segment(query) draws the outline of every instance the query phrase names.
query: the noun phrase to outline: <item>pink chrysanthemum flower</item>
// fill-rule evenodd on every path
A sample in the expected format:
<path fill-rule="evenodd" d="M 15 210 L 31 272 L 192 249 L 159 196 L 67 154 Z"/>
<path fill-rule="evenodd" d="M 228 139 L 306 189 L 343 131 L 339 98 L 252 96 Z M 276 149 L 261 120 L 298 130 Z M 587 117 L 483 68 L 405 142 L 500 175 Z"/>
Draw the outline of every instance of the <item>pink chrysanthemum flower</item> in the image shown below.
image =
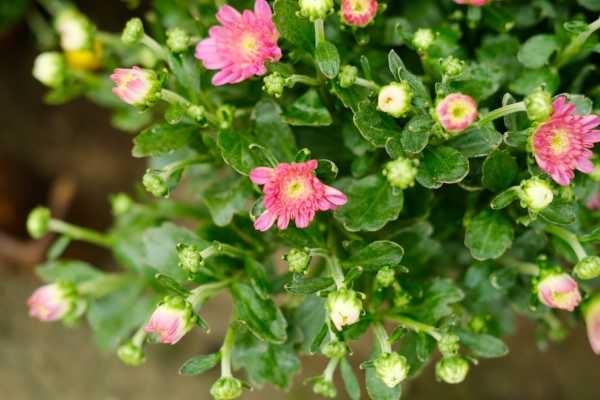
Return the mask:
<path fill-rule="evenodd" d="M 376 16 L 378 8 L 378 4 L 377 0 L 341 0 L 341 16 L 342 22 L 350 26 L 363 27 L 369 24 Z"/>
<path fill-rule="evenodd" d="M 477 118 L 478 114 L 477 105 L 473 99 L 470 96 L 459 93 L 451 93 L 439 102 L 436 108 L 436 115 L 439 122 L 446 131 L 455 133 L 463 131 L 473 123 Z"/>
<path fill-rule="evenodd" d="M 325 185 L 313 174 L 318 165 L 317 160 L 311 160 L 306 162 L 293 164 L 281 163 L 276 168 L 258 167 L 251 171 L 250 178 L 253 182 L 259 185 L 264 185 L 263 190 L 265 197 L 264 202 L 266 209 L 255 222 L 254 226 L 256 230 L 265 231 L 271 227 L 277 219 L 278 229 L 287 229 L 290 220 L 294 220 L 296 227 L 305 229 L 314 218 L 316 211 L 334 210 L 347 202 L 347 197 L 340 191 L 332 187 Z"/>
<path fill-rule="evenodd" d="M 136 66 L 130 68 L 117 68 L 110 77 L 114 81 L 117 86 L 112 89 L 113 93 L 120 97 L 123 101 L 131 105 L 139 107 L 149 106 L 156 101 L 156 95 L 160 89 L 161 85 L 154 71 L 143 69 Z"/>
<path fill-rule="evenodd" d="M 460 4 L 472 5 L 473 6 L 480 7 L 490 2 L 492 0 L 454 0 L 455 3 Z"/>
<path fill-rule="evenodd" d="M 178 298 L 168 298 L 156 308 L 145 327 L 144 331 L 148 333 L 154 333 L 158 336 L 160 343 L 171 344 L 175 344 L 188 332 L 192 329 L 195 323 L 195 316 L 191 304 L 185 300 L 177 297 Z"/>
<path fill-rule="evenodd" d="M 592 348 L 593 352 L 600 355 L 600 294 L 596 294 L 585 306 L 584 312 L 584 316 L 586 324 L 588 338 Z"/>
<path fill-rule="evenodd" d="M 552 308 L 556 308 L 569 311 L 573 311 L 581 301 L 581 295 L 579 291 L 577 282 L 572 277 L 566 273 L 552 273 L 540 280 L 537 284 L 537 292 L 539 300 L 548 307 Z"/>
<path fill-rule="evenodd" d="M 277 45 L 279 34 L 272 20 L 272 12 L 266 0 L 256 0 L 253 12 L 245 9 L 241 14 L 235 9 L 228 5 L 223 5 L 215 16 L 222 26 L 214 26 L 209 29 L 209 38 L 203 40 L 198 43 L 195 53 L 196 58 L 202 61 L 205 68 L 215 70 L 221 70 L 212 78 L 212 82 L 215 86 L 238 83 L 253 76 L 260 76 L 266 73 L 265 61 L 278 62 L 282 55 L 281 49 Z"/>
<path fill-rule="evenodd" d="M 54 321 L 59 320 L 66 316 L 74 307 L 74 300 L 69 289 L 57 283 L 46 285 L 36 289 L 27 302 L 30 316 L 34 317 L 42 321 Z"/>
<path fill-rule="evenodd" d="M 594 170 L 594 166 L 590 159 L 592 155 L 591 149 L 595 143 L 600 141 L 600 130 L 593 130 L 600 122 L 600 117 L 595 115 L 582 116 L 573 114 L 576 105 L 568 103 L 566 97 L 560 96 L 553 102 L 553 111 L 548 121 L 541 124 L 533 134 L 531 142 L 536 161 L 539 167 L 551 176 L 554 181 L 561 185 L 568 185 L 574 177 L 574 168 L 585 173 L 590 173 Z"/>

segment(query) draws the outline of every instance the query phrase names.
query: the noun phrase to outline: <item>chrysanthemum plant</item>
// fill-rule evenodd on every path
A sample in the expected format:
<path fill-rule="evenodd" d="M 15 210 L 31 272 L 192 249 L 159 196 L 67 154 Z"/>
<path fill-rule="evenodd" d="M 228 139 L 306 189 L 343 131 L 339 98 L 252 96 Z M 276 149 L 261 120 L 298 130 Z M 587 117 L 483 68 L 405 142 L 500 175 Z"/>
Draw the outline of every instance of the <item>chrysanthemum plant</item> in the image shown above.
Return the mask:
<path fill-rule="evenodd" d="M 37 57 L 33 75 L 52 89 L 46 99 L 55 104 L 82 95 L 112 110 L 114 126 L 135 134 L 131 155 L 148 159 L 148 169 L 135 196 L 121 193 L 110 198 L 115 220 L 108 232 L 97 232 L 54 219 L 46 208 L 35 208 L 27 223 L 35 239 L 51 231 L 58 236 L 38 274 L 47 284 L 28 299 L 31 315 L 45 321 L 87 319 L 99 346 L 116 354 L 128 365 L 139 366 L 156 343 L 176 344 L 184 335 L 207 335 L 211 322 L 202 318 L 202 306 L 220 293 L 232 298 L 233 309 L 221 349 L 214 354 L 191 354 L 179 372 L 196 376 L 220 365 L 221 375 L 209 391 L 215 399 L 230 399 L 268 383 L 287 390 L 300 370 L 300 354 L 323 359 L 323 374 L 305 380 L 319 396 L 334 397 L 344 389 L 353 400 L 361 397 L 360 380 L 371 399 L 398 399 L 404 384 L 433 361 L 438 379 L 450 384 L 460 383 L 479 359 L 505 356 L 509 350 L 501 338 L 511 332 L 519 315 L 538 324 L 537 345 L 565 338 L 576 319 L 586 324 L 593 351 L 600 352 L 600 260 L 597 256 L 600 165 L 593 146 L 600 140 L 600 118 L 593 113 L 600 103 L 596 66 L 598 47 L 598 1 L 453 1 L 299 0 L 212 2 L 155 0 L 147 21 L 131 19 L 121 34 L 107 33 L 71 5 L 49 0 L 42 2 L 60 39 L 55 50 Z M 122 271 L 107 273 L 84 262 L 60 258 L 72 240 L 87 241 L 110 250 Z M 352 352 L 363 335 L 372 338 L 371 356 L 360 360 Z M 334 386 L 334 374 L 340 373 L 346 389 Z"/>

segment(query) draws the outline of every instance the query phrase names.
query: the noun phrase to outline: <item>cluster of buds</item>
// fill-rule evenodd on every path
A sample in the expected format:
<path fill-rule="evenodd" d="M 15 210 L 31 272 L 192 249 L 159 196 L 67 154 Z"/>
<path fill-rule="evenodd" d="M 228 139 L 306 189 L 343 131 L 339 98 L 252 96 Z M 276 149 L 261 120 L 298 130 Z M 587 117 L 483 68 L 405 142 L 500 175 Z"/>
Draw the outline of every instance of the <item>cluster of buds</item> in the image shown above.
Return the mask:
<path fill-rule="evenodd" d="M 538 87 L 525 98 L 525 105 L 527 110 L 527 114 L 530 120 L 536 122 L 542 122 L 547 120 L 553 111 L 552 98 L 551 94 L 542 87 Z"/>
<path fill-rule="evenodd" d="M 440 62 L 442 73 L 447 77 L 454 77 L 459 75 L 464 71 L 465 62 L 458 58 L 451 55 L 441 60 L 441 64 Z"/>
<path fill-rule="evenodd" d="M 135 343 L 132 339 L 119 347 L 117 351 L 117 355 L 122 362 L 126 365 L 130 366 L 135 367 L 142 365 L 145 361 L 145 355 L 141 345 Z"/>
<path fill-rule="evenodd" d="M 568 274 L 559 268 L 552 269 L 543 269 L 538 277 L 534 278 L 534 288 L 538 299 L 542 303 L 551 308 L 556 308 L 572 312 L 578 306 L 582 299 L 577 282 Z"/>
<path fill-rule="evenodd" d="M 134 203 L 130 196 L 124 193 L 118 193 L 110 197 L 111 208 L 113 215 L 117 216 L 122 215 L 130 211 L 134 204 Z"/>
<path fill-rule="evenodd" d="M 307 272 L 311 259 L 310 255 L 305 251 L 297 249 L 291 249 L 288 253 L 283 256 L 283 258 L 288 264 L 288 268 L 290 272 L 295 273 L 303 274 Z"/>
<path fill-rule="evenodd" d="M 358 68 L 354 66 L 350 65 L 345 65 L 341 67 L 340 72 L 338 76 L 340 86 L 343 88 L 347 88 L 351 87 L 355 83 L 358 76 Z"/>
<path fill-rule="evenodd" d="M 177 53 L 181 53 L 187 50 L 191 44 L 191 37 L 184 29 L 177 27 L 169 29 L 166 33 L 167 37 L 166 42 L 167 46 L 172 52 Z"/>
<path fill-rule="evenodd" d="M 403 190 L 413 186 L 418 172 L 417 166 L 418 168 L 419 161 L 415 159 L 411 159 L 401 156 L 394 160 L 386 163 L 382 172 L 386 177 L 391 186 Z"/>
<path fill-rule="evenodd" d="M 165 180 L 162 175 L 160 171 L 152 169 L 148 169 L 143 176 L 142 183 L 145 189 L 150 193 L 156 197 L 166 197 L 169 193 L 169 189 Z"/>
<path fill-rule="evenodd" d="M 313 391 L 314 393 L 327 398 L 335 398 L 337 395 L 337 391 L 335 385 L 331 380 L 322 376 L 315 379 L 313 386 Z"/>
<path fill-rule="evenodd" d="M 411 109 L 412 93 L 409 84 L 405 81 L 400 82 L 393 82 L 381 88 L 378 95 L 378 104 L 377 108 L 381 111 L 390 115 L 396 118 L 402 117 Z"/>
<path fill-rule="evenodd" d="M 326 306 L 330 320 L 339 332 L 341 330 L 346 326 L 354 324 L 359 320 L 363 308 L 362 301 L 359 294 L 355 291 L 350 289 L 338 289 L 338 290 L 330 293 L 327 299 Z"/>
<path fill-rule="evenodd" d="M 135 17 L 129 20 L 126 24 L 123 30 L 121 35 L 121 39 L 123 43 L 128 45 L 132 45 L 141 41 L 145 34 L 142 21 L 140 18 Z"/>
<path fill-rule="evenodd" d="M 180 268 L 191 273 L 196 273 L 200 271 L 204 265 L 204 258 L 200 249 L 196 246 L 182 243 L 178 243 L 176 246 L 178 258 L 178 264 Z"/>
<path fill-rule="evenodd" d="M 536 214 L 541 211 L 551 204 L 554 198 L 552 187 L 548 182 L 538 177 L 534 177 L 529 179 L 528 179 L 521 182 L 518 192 L 517 191 L 519 197 L 521 206 L 528 209 Z"/>
<path fill-rule="evenodd" d="M 347 352 L 347 347 L 345 343 L 341 341 L 334 339 L 325 344 L 322 349 L 322 354 L 331 359 L 335 359 L 343 357 Z"/>
<path fill-rule="evenodd" d="M 268 94 L 277 98 L 281 97 L 283 91 L 286 86 L 286 80 L 279 72 L 274 72 L 265 76 L 263 79 L 263 90 Z"/>
<path fill-rule="evenodd" d="M 149 320 L 144 329 L 145 333 L 152 333 L 157 335 L 160 342 L 167 344 L 175 344 L 198 323 L 198 317 L 194 311 L 193 306 L 187 299 L 179 296 L 166 296 L 155 310 Z"/>
<path fill-rule="evenodd" d="M 437 379 L 449 384 L 457 384 L 463 382 L 469 371 L 469 362 L 463 357 L 456 355 L 452 356 L 445 356 L 437 362 L 435 370 Z"/>
<path fill-rule="evenodd" d="M 46 285 L 36 289 L 27 301 L 30 316 L 46 322 L 61 320 L 68 322 L 72 321 L 79 317 L 85 309 L 86 303 L 79 294 L 76 287 L 68 283 L 60 282 Z"/>
<path fill-rule="evenodd" d="M 460 348 L 460 338 L 455 334 L 447 333 L 442 335 L 438 343 L 438 348 L 441 354 L 445 357 L 453 356 L 457 355 Z"/>
<path fill-rule="evenodd" d="M 377 375 L 387 387 L 392 388 L 396 386 L 407 378 L 410 368 L 407 358 L 395 352 L 387 352 L 379 355 L 373 362 L 374 367 Z"/>
<path fill-rule="evenodd" d="M 385 266 L 377 271 L 376 278 L 376 282 L 379 287 L 385 288 L 391 286 L 395 281 L 395 270 L 389 266 Z"/>
<path fill-rule="evenodd" d="M 394 282 L 393 286 L 394 292 L 393 303 L 395 308 L 401 308 L 407 306 L 412 300 L 412 295 L 406 290 L 397 282 Z"/>

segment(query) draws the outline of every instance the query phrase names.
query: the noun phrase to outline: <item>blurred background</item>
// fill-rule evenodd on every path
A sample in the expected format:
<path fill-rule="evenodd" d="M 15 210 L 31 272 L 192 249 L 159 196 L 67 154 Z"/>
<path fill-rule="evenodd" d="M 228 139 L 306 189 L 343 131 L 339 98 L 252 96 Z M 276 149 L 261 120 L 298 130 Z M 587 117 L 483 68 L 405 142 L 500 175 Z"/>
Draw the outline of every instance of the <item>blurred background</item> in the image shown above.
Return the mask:
<path fill-rule="evenodd" d="M 230 305 L 226 297 L 217 298 L 204 307 L 204 315 L 212 327 L 211 334 L 205 335 L 196 330 L 175 347 L 152 345 L 147 348 L 147 364 L 136 369 L 126 367 L 112 354 L 101 354 L 84 324 L 69 329 L 59 324 L 43 324 L 28 317 L 25 302 L 32 290 L 40 284 L 34 273 L 35 264 L 42 260 L 50 238 L 35 242 L 28 240 L 24 228 L 27 212 L 37 204 L 50 204 L 56 214 L 71 222 L 103 230 L 110 224 L 109 193 L 132 190 L 144 171 L 144 161 L 130 157 L 131 136 L 111 128 L 107 111 L 83 100 L 56 107 L 43 104 L 45 89 L 31 77 L 33 60 L 38 51 L 27 23 L 16 14 L 9 22 L 6 16 L 19 8 L 16 0 L 0 0 L 0 82 L 0 307 L 0 398 L 16 400 L 72 400 L 163 399 L 209 399 L 208 390 L 218 371 L 198 377 L 184 377 L 177 374 L 178 368 L 188 357 L 217 350 L 225 329 Z M 507 357 L 489 361 L 484 360 L 472 371 L 464 384 L 453 386 L 436 383 L 432 367 L 407 387 L 403 399 L 419 400 L 442 398 L 446 400 L 462 399 L 595 400 L 600 399 L 600 359 L 591 352 L 582 327 L 571 334 L 564 342 L 553 344 L 546 352 L 540 352 L 535 345 L 533 325 L 521 320 L 516 334 L 506 339 L 512 352 Z M 100 2 L 79 1 L 79 7 L 104 30 L 118 32 L 132 14 L 123 1 L 109 0 Z M 302 375 L 297 377 L 293 391 L 288 393 L 267 389 L 246 394 L 246 399 L 311 399 L 316 397 L 301 381 L 320 372 L 326 361 L 317 356 L 304 357 Z M 109 254 L 85 244 L 75 243 L 68 250 L 67 257 L 80 258 L 110 270 L 112 261 Z M 369 353 L 370 343 L 367 338 L 355 348 L 355 361 Z M 340 398 L 345 398 L 340 384 Z"/>

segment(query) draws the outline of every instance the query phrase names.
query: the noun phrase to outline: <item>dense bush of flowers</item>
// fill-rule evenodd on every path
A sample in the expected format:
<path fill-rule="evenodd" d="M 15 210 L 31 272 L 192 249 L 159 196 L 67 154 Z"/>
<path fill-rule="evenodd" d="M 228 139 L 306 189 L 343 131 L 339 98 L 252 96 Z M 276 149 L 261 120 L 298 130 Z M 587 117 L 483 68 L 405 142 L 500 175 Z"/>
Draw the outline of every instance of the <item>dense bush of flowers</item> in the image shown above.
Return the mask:
<path fill-rule="evenodd" d="M 46 283 L 27 300 L 31 315 L 43 321 L 87 319 L 100 348 L 114 352 L 127 365 L 140 366 L 154 343 L 176 344 L 185 334 L 203 334 L 211 323 L 202 319 L 202 305 L 224 291 L 234 301 L 229 327 L 218 353 L 193 355 L 181 368 L 182 375 L 198 375 L 220 364 L 221 375 L 209 392 L 216 399 L 234 399 L 248 389 L 269 383 L 286 390 L 300 369 L 300 354 L 328 359 L 322 374 L 307 380 L 316 394 L 333 398 L 344 389 L 353 400 L 361 397 L 360 381 L 371 399 L 398 399 L 403 385 L 433 361 L 438 379 L 449 384 L 461 383 L 478 359 L 504 356 L 509 351 L 501 338 L 513 330 L 516 316 L 528 317 L 538 325 L 536 341 L 541 348 L 564 338 L 577 320 L 585 324 L 593 352 L 600 353 L 600 262 L 595 244 L 600 242 L 600 159 L 593 150 L 600 137 L 600 87 L 597 74 L 599 1 L 424 0 L 420 1 L 334 0 L 217 1 L 155 0 L 143 19 L 130 19 L 121 34 L 105 32 L 71 4 L 48 0 L 41 3 L 57 37 L 55 49 L 38 55 L 32 75 L 48 87 L 47 102 L 57 105 L 81 95 L 111 110 L 114 126 L 134 134 L 132 155 L 149 159 L 136 196 L 119 193 L 110 198 L 115 224 L 106 232 L 97 232 L 53 218 L 47 207 L 34 208 L 28 220 L 29 233 L 36 239 L 51 231 L 58 235 L 38 273 Z M 84 262 L 60 257 L 71 240 L 87 241 L 110 250 L 123 271 L 106 273 Z M 371 357 L 357 361 L 351 349 L 364 334 L 373 338 Z M 339 371 L 345 388 L 335 386 L 333 376 Z"/>

